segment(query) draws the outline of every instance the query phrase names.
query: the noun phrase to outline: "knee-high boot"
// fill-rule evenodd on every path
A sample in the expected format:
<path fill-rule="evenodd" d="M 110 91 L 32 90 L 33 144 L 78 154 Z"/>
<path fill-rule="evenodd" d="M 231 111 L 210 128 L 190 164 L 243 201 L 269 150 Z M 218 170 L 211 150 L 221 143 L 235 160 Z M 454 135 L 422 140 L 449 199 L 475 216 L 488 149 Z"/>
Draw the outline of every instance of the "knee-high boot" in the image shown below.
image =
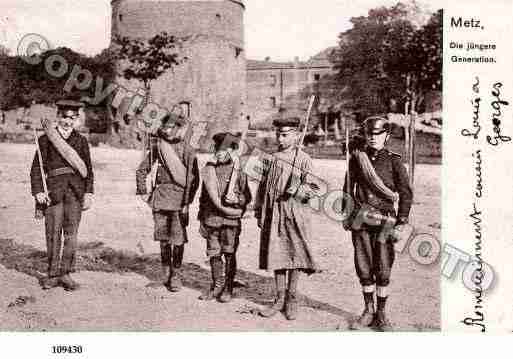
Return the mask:
<path fill-rule="evenodd" d="M 223 264 L 222 260 L 220 256 L 215 256 L 210 258 L 211 271 L 212 275 L 213 282 L 208 292 L 204 294 L 199 297 L 200 300 L 212 300 L 218 297 L 222 293 L 224 285 L 223 270 Z"/>
<path fill-rule="evenodd" d="M 219 299 L 220 302 L 226 303 L 231 301 L 233 297 L 233 293 L 234 279 L 236 272 L 236 262 L 235 253 L 227 253 L 223 256 L 225 256 L 225 283 L 223 291 Z"/>

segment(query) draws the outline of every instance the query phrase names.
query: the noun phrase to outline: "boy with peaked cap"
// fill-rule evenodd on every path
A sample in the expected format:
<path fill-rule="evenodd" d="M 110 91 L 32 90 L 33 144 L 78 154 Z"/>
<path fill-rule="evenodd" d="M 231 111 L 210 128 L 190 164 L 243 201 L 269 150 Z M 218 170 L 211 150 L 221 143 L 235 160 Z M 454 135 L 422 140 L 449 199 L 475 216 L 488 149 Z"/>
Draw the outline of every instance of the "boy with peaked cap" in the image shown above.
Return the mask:
<path fill-rule="evenodd" d="M 172 292 L 177 292 L 181 290 L 182 282 L 180 274 L 184 253 L 184 246 L 187 241 L 187 228 L 189 221 L 189 206 L 193 200 L 199 185 L 199 170 L 195 151 L 185 143 L 183 134 L 186 123 L 184 119 L 177 116 L 170 115 L 163 119 L 161 127 L 157 131 L 158 142 L 149 149 L 146 156 L 137 169 L 136 176 L 137 194 L 152 207 L 154 223 L 154 240 L 160 243 L 162 267 L 166 278 L 165 286 Z M 154 164 L 157 166 L 155 182 L 149 196 L 147 196 L 146 179 Z"/>
<path fill-rule="evenodd" d="M 400 231 L 402 226 L 408 223 L 408 219 L 413 197 L 406 168 L 402 163 L 399 155 L 384 148 L 390 136 L 391 127 L 386 118 L 377 116 L 366 118 L 362 125 L 363 137 L 359 144 L 353 147 L 349 164 L 349 176 L 346 175 L 345 191 L 354 202 L 354 218 L 344 224 L 345 230 L 351 230 L 356 271 L 362 287 L 364 303 L 364 310 L 361 316 L 351 325 L 351 329 L 362 329 L 373 325 L 380 331 L 391 331 L 392 327 L 386 316 L 385 307 L 388 296 L 388 286 L 390 282 L 391 271 L 395 256 L 393 240 L 390 236 L 390 228 L 395 228 Z M 376 288 L 377 308 L 374 307 L 374 292 Z M 394 205 L 398 199 L 398 210 L 396 213 Z"/>
<path fill-rule="evenodd" d="M 61 286 L 66 290 L 71 291 L 78 289 L 80 285 L 71 278 L 70 273 L 75 271 L 75 255 L 77 247 L 77 235 L 83 209 L 89 209 L 92 203 L 94 177 L 90 155 L 89 145 L 86 139 L 75 130 L 79 123 L 80 109 L 84 105 L 80 102 L 67 100 L 63 100 L 56 103 L 57 107 L 57 122 L 43 122 L 45 134 L 38 138 L 38 150 L 41 156 L 42 164 L 36 151 L 30 172 L 31 182 L 31 190 L 36 202 L 36 217 L 43 215 L 45 219 L 45 228 L 48 262 L 48 277 L 41 281 L 43 289 L 49 289 L 54 287 Z M 61 256 L 62 236 L 65 237 Z M 43 182 L 46 181 L 47 191 Z"/>
<path fill-rule="evenodd" d="M 278 312 L 284 310 L 286 318 L 290 320 L 296 319 L 298 310 L 297 297 L 296 293 L 300 272 L 311 274 L 318 270 L 308 243 L 311 239 L 311 232 L 310 215 L 308 205 L 309 199 L 313 197 L 317 187 L 311 174 L 312 162 L 310 156 L 297 147 L 299 118 L 288 118 L 274 121 L 279 148 L 277 152 L 270 156 L 265 156 L 262 160 L 262 176 L 260 180 L 255 203 L 255 214 L 260 230 L 260 246 L 259 269 L 274 271 L 276 290 L 276 297 L 274 302 L 271 306 L 260 311 L 260 315 L 264 317 L 272 317 Z"/>
<path fill-rule="evenodd" d="M 215 155 L 213 160 L 209 161 L 202 170 L 203 183 L 201 192 L 198 218 L 200 222 L 200 233 L 207 241 L 207 253 L 210 263 L 213 282 L 208 292 L 200 296 L 200 300 L 211 300 L 216 298 L 221 302 L 227 303 L 232 300 L 235 274 L 237 269 L 236 264 L 236 254 L 239 243 L 239 238 L 241 231 L 241 219 L 251 196 L 246 176 L 241 170 L 241 166 L 237 165 L 239 160 L 236 153 L 239 145 L 240 138 L 229 133 L 217 133 L 213 137 Z M 229 191 L 233 191 L 235 200 L 231 200 Z M 225 261 L 224 282 L 223 279 L 223 255 Z"/>

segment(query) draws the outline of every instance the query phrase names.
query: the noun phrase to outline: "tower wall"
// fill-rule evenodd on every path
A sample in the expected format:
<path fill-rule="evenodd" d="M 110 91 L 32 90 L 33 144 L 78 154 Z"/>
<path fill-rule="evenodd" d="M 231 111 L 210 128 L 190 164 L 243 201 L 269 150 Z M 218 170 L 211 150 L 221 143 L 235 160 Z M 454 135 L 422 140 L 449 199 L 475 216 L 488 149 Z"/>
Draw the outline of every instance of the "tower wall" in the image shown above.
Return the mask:
<path fill-rule="evenodd" d="M 151 100 L 169 109 L 182 102 L 191 103 L 191 120 L 195 122 L 208 121 L 208 136 L 219 131 L 240 131 L 247 124 L 244 120 L 244 108 L 246 100 L 246 68 L 243 23 L 244 7 L 241 2 L 224 0 L 211 1 L 154 1 L 116 0 L 112 3 L 112 34 L 134 38 L 147 39 L 163 31 L 182 39 L 179 53 L 181 57 L 188 57 L 186 61 L 165 73 L 162 77 L 152 83 Z M 118 82 L 133 90 L 143 87 L 134 81 L 129 82 L 119 77 Z"/>

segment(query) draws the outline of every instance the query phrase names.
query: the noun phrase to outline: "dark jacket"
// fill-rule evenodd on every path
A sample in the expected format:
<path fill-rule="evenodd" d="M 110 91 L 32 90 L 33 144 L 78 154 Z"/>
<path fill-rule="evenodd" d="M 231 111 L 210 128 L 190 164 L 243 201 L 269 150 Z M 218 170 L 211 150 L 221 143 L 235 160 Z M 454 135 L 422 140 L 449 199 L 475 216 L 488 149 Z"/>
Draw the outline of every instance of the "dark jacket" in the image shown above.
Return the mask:
<path fill-rule="evenodd" d="M 351 189 L 347 192 L 347 180 L 344 186 L 344 191 L 351 194 L 359 204 L 367 204 L 385 214 L 389 214 L 397 215 L 398 223 L 407 223 L 413 199 L 413 194 L 409 182 L 409 178 L 406 169 L 401 160 L 401 156 L 386 149 L 381 150 L 376 152 L 371 149 L 367 149 L 366 151 L 373 166 L 377 174 L 389 189 L 399 194 L 398 210 L 396 214 L 393 201 L 382 197 L 370 190 L 364 181 L 357 163 L 355 159 L 351 157 L 350 164 L 350 175 Z"/>
<path fill-rule="evenodd" d="M 70 164 L 66 161 L 45 135 L 40 136 L 38 141 L 43 161 L 43 166 L 44 172 L 47 178 L 47 185 L 52 205 L 61 202 L 66 191 L 69 187 L 74 192 L 78 199 L 82 201 L 85 193 L 94 193 L 94 176 L 91 161 L 89 145 L 85 137 L 81 135 L 76 131 L 72 131 L 66 142 L 74 149 L 84 162 L 87 168 L 88 175 L 84 180 L 77 171 L 73 170 L 73 173 L 69 173 L 58 175 L 52 175 L 52 171 L 61 168 L 72 168 Z M 31 191 L 32 195 L 44 192 L 38 155 L 36 151 L 33 161 L 30 174 L 31 182 Z"/>
<path fill-rule="evenodd" d="M 198 218 L 201 223 L 211 227 L 234 226 L 240 226 L 241 218 L 228 218 L 225 213 L 218 209 L 212 201 L 204 184 L 203 183 L 201 191 L 199 207 Z M 226 164 L 215 164 L 210 162 L 205 165 L 214 167 L 218 181 L 219 187 L 219 196 L 223 204 L 226 205 L 223 200 L 227 192 L 230 179 L 232 172 L 233 164 L 231 161 Z M 243 213 L 246 209 L 247 205 L 251 199 L 251 194 L 249 188 L 246 174 L 241 170 L 238 176 L 238 180 L 235 187 L 235 193 L 238 193 L 239 204 L 232 207 L 242 209 Z M 244 168 L 243 163 L 240 168 Z"/>
<path fill-rule="evenodd" d="M 170 171 L 161 158 L 158 152 L 157 146 L 153 146 L 151 156 L 149 151 L 144 159 L 140 164 L 136 172 L 136 195 L 147 194 L 146 181 L 146 177 L 150 172 L 153 164 L 157 161 L 158 163 L 155 185 L 150 196 L 149 202 L 153 210 L 165 210 L 176 211 L 188 205 L 193 201 L 199 185 L 199 170 L 195 151 L 187 148 L 182 142 L 173 144 L 174 149 L 186 168 L 186 186 L 184 187 L 175 182 Z"/>

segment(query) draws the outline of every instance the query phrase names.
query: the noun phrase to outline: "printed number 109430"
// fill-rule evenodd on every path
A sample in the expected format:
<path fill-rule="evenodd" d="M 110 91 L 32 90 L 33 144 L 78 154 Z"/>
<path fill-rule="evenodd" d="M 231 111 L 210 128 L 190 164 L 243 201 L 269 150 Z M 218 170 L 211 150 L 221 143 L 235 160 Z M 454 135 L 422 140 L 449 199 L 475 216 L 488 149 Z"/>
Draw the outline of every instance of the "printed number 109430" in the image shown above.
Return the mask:
<path fill-rule="evenodd" d="M 57 346 L 52 346 L 52 351 L 51 349 L 52 354 L 80 354 L 84 351 L 81 345 L 55 345 Z"/>

